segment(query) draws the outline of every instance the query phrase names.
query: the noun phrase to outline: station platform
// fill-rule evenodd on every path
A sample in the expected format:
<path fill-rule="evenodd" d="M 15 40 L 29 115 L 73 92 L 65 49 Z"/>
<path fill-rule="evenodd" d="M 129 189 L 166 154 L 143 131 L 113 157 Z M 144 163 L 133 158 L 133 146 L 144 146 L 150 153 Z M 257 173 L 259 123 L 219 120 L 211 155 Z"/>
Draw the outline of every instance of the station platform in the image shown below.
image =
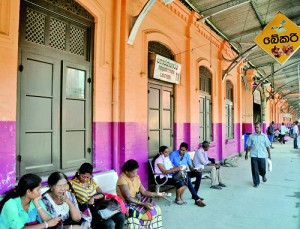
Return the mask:
<path fill-rule="evenodd" d="M 188 205 L 178 205 L 173 202 L 171 206 L 167 206 L 165 200 L 161 199 L 157 201 L 162 210 L 164 229 L 181 229 L 196 228 L 215 229 L 219 228 L 226 229 L 279 229 L 283 228 L 294 229 L 300 229 L 300 149 L 293 149 L 293 138 L 285 144 L 280 144 L 278 141 L 273 143 L 274 149 L 271 149 L 271 153 L 273 169 L 272 172 L 267 172 L 267 182 L 261 182 L 258 188 L 253 187 L 251 172 L 250 159 L 246 161 L 243 156 L 238 158 L 238 167 L 221 167 L 223 173 L 224 183 L 228 186 L 220 190 L 210 189 L 210 179 L 203 179 L 198 194 L 199 196 L 204 198 L 207 206 L 202 208 L 196 206 L 191 198 L 188 188 L 184 195 Z M 175 199 L 175 189 L 172 189 L 173 195 L 169 198 Z"/>

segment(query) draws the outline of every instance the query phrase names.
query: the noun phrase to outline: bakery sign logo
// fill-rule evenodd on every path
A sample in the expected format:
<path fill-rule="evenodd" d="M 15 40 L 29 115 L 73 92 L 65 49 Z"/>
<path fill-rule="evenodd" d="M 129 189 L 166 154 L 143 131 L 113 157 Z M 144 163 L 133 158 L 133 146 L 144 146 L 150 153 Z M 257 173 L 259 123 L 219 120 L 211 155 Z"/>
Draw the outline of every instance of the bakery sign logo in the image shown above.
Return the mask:
<path fill-rule="evenodd" d="M 179 84 L 180 82 L 181 64 L 178 63 L 174 61 L 164 57 L 157 54 L 156 56 L 154 69 L 153 78 L 165 81 L 172 83 Z"/>
<path fill-rule="evenodd" d="M 283 14 L 279 12 L 273 19 L 253 41 L 258 45 L 279 63 L 283 64 L 296 52 L 300 45 L 300 28 Z"/>

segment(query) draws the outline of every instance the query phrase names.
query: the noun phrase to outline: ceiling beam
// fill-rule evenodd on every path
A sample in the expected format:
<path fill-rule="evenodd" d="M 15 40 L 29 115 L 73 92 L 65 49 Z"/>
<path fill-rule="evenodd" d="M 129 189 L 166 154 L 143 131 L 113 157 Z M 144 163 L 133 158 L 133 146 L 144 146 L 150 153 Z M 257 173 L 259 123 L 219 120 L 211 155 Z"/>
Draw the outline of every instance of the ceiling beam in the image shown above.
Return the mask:
<path fill-rule="evenodd" d="M 253 34 L 255 35 L 262 31 L 262 28 L 260 27 L 256 27 L 252 28 L 243 32 L 241 32 L 234 34 L 230 36 L 227 37 L 231 40 L 229 41 L 233 41 L 240 40 L 242 36 L 243 39 L 244 38 L 249 36 L 253 36 Z M 300 15 L 295 16 L 288 18 L 295 23 L 300 20 Z M 297 24 L 299 28 L 300 24 Z"/>
<path fill-rule="evenodd" d="M 275 74 L 289 67 L 293 66 L 300 63 L 297 62 L 296 62 L 289 64 L 279 69 L 272 73 L 260 80 L 260 81 L 253 91 L 254 94 L 255 91 L 262 83 L 263 82 L 267 79 L 273 75 L 274 77 L 275 75 Z"/>
<path fill-rule="evenodd" d="M 276 63 L 278 62 L 274 61 L 276 60 L 265 63 L 261 65 L 255 65 L 256 68 L 259 68 L 264 67 L 270 65 L 275 62 Z M 292 57 L 290 58 L 289 58 L 288 62 L 293 62 L 291 61 L 295 62 L 293 61 L 297 62 L 295 61 L 300 61 L 300 57 Z"/>
<path fill-rule="evenodd" d="M 254 1 L 250 1 L 250 3 L 252 7 L 252 8 L 254 11 L 258 20 L 259 20 L 261 27 L 262 30 L 265 26 L 265 22 L 261 16 L 258 8 L 255 2 Z"/>
<path fill-rule="evenodd" d="M 296 80 L 289 81 L 288 83 L 282 85 L 276 89 L 276 93 L 278 93 L 282 91 L 283 89 L 284 91 L 284 87 L 289 86 L 289 84 L 294 83 L 294 82 L 299 80 L 298 79 L 294 79 Z"/>
<path fill-rule="evenodd" d="M 250 0 L 232 0 L 227 2 L 226 2 L 210 8 L 204 10 L 198 11 L 199 14 L 204 15 L 204 17 L 197 20 L 200 21 L 204 20 L 210 17 L 236 7 L 250 2 Z"/>
<path fill-rule="evenodd" d="M 258 47 L 256 44 L 255 44 L 244 52 L 240 54 L 234 59 L 230 65 L 224 72 L 222 78 L 223 83 L 229 73 L 231 72 L 231 70 L 235 68 L 240 62 L 241 61 L 245 59 L 251 52 L 254 49 Z"/>

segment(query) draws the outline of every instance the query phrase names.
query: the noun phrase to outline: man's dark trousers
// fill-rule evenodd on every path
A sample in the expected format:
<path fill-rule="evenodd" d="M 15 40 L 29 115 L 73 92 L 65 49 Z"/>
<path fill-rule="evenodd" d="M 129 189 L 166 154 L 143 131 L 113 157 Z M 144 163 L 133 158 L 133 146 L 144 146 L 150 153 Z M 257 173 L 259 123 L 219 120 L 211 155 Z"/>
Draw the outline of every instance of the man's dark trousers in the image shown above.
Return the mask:
<path fill-rule="evenodd" d="M 263 158 L 251 157 L 251 164 L 252 176 L 254 185 L 258 185 L 260 184 L 260 180 L 259 175 L 262 175 L 260 176 L 264 177 L 266 173 L 266 162 L 265 158 Z"/>
<path fill-rule="evenodd" d="M 298 135 L 296 134 L 294 134 L 294 149 L 297 149 L 298 147 L 298 141 L 297 143 L 298 139 Z"/>
<path fill-rule="evenodd" d="M 192 195 L 192 197 L 195 201 L 199 199 L 200 198 L 197 193 L 198 193 L 198 192 L 200 185 L 202 177 L 202 172 L 191 171 L 193 172 L 188 172 L 188 177 L 187 184 L 188 188 Z M 196 177 L 195 185 L 193 186 L 190 178 L 192 177 Z"/>

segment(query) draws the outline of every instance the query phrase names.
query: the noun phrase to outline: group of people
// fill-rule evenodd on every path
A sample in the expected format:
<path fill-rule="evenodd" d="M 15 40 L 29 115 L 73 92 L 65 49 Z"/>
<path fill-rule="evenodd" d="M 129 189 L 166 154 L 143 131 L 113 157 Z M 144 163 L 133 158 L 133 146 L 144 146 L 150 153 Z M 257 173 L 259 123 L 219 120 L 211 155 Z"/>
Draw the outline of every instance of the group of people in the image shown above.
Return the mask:
<path fill-rule="evenodd" d="M 193 160 L 191 160 L 190 156 L 187 152 L 188 148 L 188 144 L 184 142 L 181 143 L 179 149 L 169 153 L 169 150 L 167 146 L 161 146 L 159 150 L 159 154 L 153 159 L 154 163 L 154 169 L 155 174 L 163 174 L 161 175 L 156 175 L 156 181 L 159 183 L 163 183 L 167 178 L 167 183 L 165 184 L 170 184 L 176 186 L 176 194 L 175 203 L 182 205 L 187 203 L 183 198 L 184 191 L 188 188 L 195 202 L 196 206 L 203 207 L 207 205 L 203 202 L 204 198 L 200 197 L 198 193 L 200 186 L 203 172 L 210 172 L 211 176 L 211 188 L 216 189 L 221 189 L 226 186 L 223 182 L 220 169 L 220 165 L 216 163 L 214 158 L 208 158 L 207 152 L 210 146 L 208 141 L 204 141 L 201 145 L 202 147 L 198 149 L 195 153 Z M 174 175 L 178 172 L 182 172 L 183 170 L 186 174 L 185 179 L 181 180 L 175 180 Z M 196 178 L 193 186 L 191 178 Z"/>
<path fill-rule="evenodd" d="M 93 166 L 89 163 L 82 164 L 78 171 L 70 181 L 63 172 L 53 172 L 48 178 L 48 189 L 45 193 L 41 194 L 42 180 L 38 175 L 32 174 L 27 174 L 21 177 L 16 187 L 8 192 L 6 194 L 0 203 L 0 229 L 13 228 L 37 228 L 107 228 L 111 229 L 136 228 L 162 228 L 162 221 L 161 208 L 151 199 L 157 196 L 161 197 L 166 196 L 166 193 L 147 191 L 141 182 L 138 173 L 139 163 L 132 159 L 125 162 L 122 168 L 122 172 L 119 177 L 116 186 L 116 196 L 107 193 L 103 193 L 101 189 L 92 177 L 93 171 Z M 211 171 L 212 184 L 211 188 L 220 189 L 225 186 L 222 180 L 220 169 L 220 165 L 216 164 L 214 159 L 208 158 L 206 153 L 209 148 L 209 143 L 205 140 L 202 144 L 202 148 L 197 151 L 194 158 L 194 164 L 187 152 L 188 146 L 186 142 L 181 143 L 180 148 L 169 155 L 168 147 L 161 146 L 155 161 L 155 170 L 167 175 L 169 179 L 168 182 L 176 187 L 176 197 L 175 202 L 180 205 L 187 204 L 183 197 L 184 191 L 188 188 L 197 206 L 201 207 L 205 207 L 204 199 L 198 195 L 203 171 Z M 108 219 L 100 218 L 95 206 L 108 198 L 112 198 L 116 200 L 121 207 L 119 211 Z M 176 172 L 188 170 L 186 179 L 178 182 L 173 179 L 173 176 Z M 197 178 L 193 186 L 191 178 Z M 156 179 L 164 179 L 165 177 L 157 176 Z"/>
<path fill-rule="evenodd" d="M 136 228 L 162 228 L 161 209 L 152 200 L 153 197 L 166 195 L 163 193 L 159 193 L 147 191 L 142 184 L 138 175 L 138 170 L 139 166 L 136 160 L 129 160 L 122 166 L 122 172 L 117 182 L 117 196 L 102 192 L 101 188 L 95 182 L 92 178 L 93 166 L 89 163 L 82 164 L 75 176 L 69 181 L 66 175 L 61 172 L 53 172 L 48 179 L 48 184 L 49 188 L 45 193 L 41 195 L 42 179 L 38 176 L 34 174 L 27 174 L 21 177 L 16 188 L 9 191 L 0 203 L 0 229 L 5 229 L 9 228 L 13 229 L 28 228 L 36 229 L 43 228 L 100 228 L 111 229 Z M 113 199 L 120 205 L 120 211 L 118 211 L 108 219 L 100 217 L 97 205 L 103 205 L 109 197 Z"/>
<path fill-rule="evenodd" d="M 63 172 L 53 172 L 48 178 L 49 189 L 41 195 L 42 178 L 34 174 L 27 174 L 21 177 L 16 188 L 8 192 L 0 203 L 0 229 L 9 228 L 15 229 L 24 228 L 99 228 L 117 229 L 130 228 L 162 228 L 162 216 L 160 207 L 151 198 L 167 196 L 165 192 L 151 192 L 146 190 L 142 183 L 138 174 L 139 163 L 132 159 L 125 162 L 122 168 L 122 172 L 119 177 L 116 186 L 117 195 L 104 193 L 92 177 L 94 167 L 89 163 L 83 163 L 75 175 L 70 181 Z M 169 153 L 168 146 L 161 146 L 157 155 L 154 159 L 154 168 L 156 175 L 157 182 L 164 182 L 167 178 L 167 183 L 175 186 L 176 190 L 175 202 L 180 205 L 188 204 L 183 197 L 185 190 L 189 189 L 196 206 L 202 207 L 206 206 L 203 198 L 198 195 L 203 172 L 210 172 L 211 178 L 211 188 L 219 190 L 226 186 L 223 182 L 220 165 L 216 163 L 214 158 L 209 158 L 207 154 L 210 147 L 209 142 L 204 141 L 195 153 L 193 161 L 187 152 L 189 144 L 181 142 L 179 149 Z M 272 139 L 262 132 L 260 123 L 255 123 L 255 132 L 248 137 L 245 157 L 246 161 L 250 151 L 252 176 L 254 187 L 258 187 L 260 183 L 260 176 L 266 183 L 266 150 L 271 160 L 270 148 Z M 108 218 L 101 218 L 96 206 L 108 199 L 114 199 L 120 206 L 120 210 Z M 174 179 L 177 172 L 183 172 L 187 175 L 182 180 Z M 293 133 L 296 139 L 298 135 L 298 123 L 295 122 Z M 194 185 L 190 179 L 196 177 Z"/>
<path fill-rule="evenodd" d="M 290 129 L 290 130 L 286 127 L 284 123 L 281 124 L 280 129 L 275 129 L 275 124 L 273 120 L 267 129 L 267 133 L 270 143 L 271 143 L 270 148 L 273 148 L 272 144 L 276 136 L 278 137 L 278 141 L 282 144 L 285 144 L 287 134 L 289 134 L 292 138 L 293 136 L 293 143 L 294 149 L 298 149 L 298 138 L 299 132 L 298 121 L 295 121 Z"/>

